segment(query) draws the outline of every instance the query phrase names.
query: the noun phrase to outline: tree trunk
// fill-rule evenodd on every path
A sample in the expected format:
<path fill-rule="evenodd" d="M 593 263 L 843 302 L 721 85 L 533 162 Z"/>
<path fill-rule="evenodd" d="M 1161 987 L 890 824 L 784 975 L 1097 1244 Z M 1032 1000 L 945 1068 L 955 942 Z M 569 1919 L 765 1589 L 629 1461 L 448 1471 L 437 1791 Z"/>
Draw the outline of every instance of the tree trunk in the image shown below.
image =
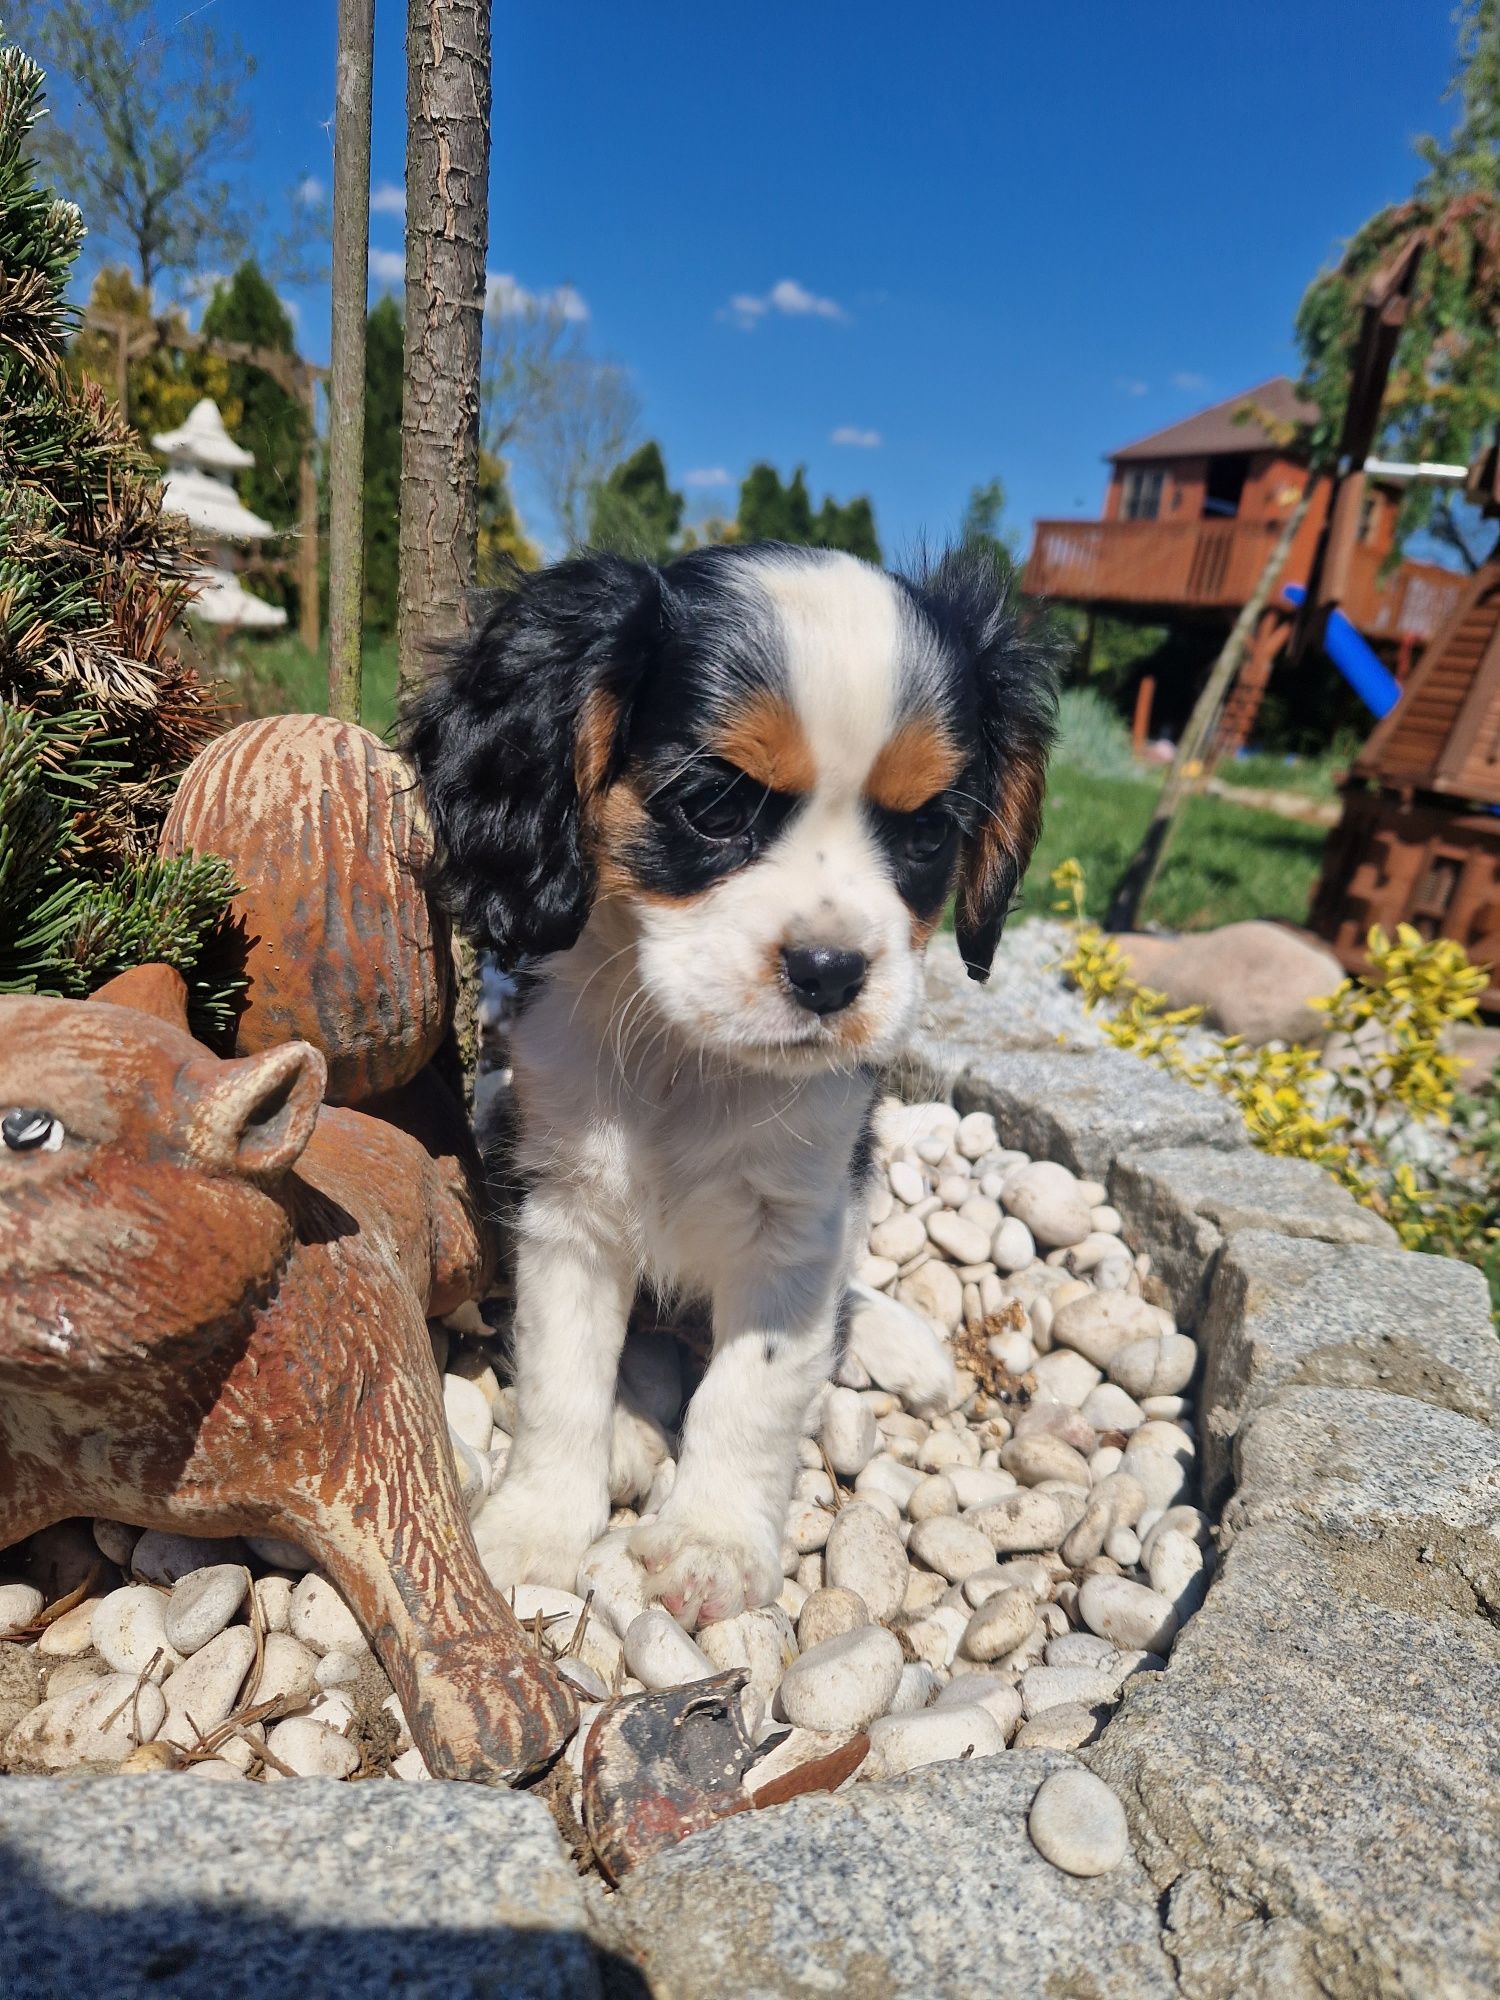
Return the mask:
<path fill-rule="evenodd" d="M 1105 921 L 1111 931 L 1133 929 L 1162 868 L 1176 817 L 1196 776 L 1259 621 L 1280 576 L 1313 497 L 1318 475 L 1310 472 L 1297 503 L 1269 555 L 1255 587 L 1238 616 L 1189 717 L 1142 843 L 1117 884 Z"/>
<path fill-rule="evenodd" d="M 405 323 L 398 636 L 400 683 L 407 690 L 423 676 L 426 648 L 462 632 L 476 567 L 479 386 L 485 281 L 490 98 L 490 0 L 408 0 L 408 122 Z"/>
<path fill-rule="evenodd" d="M 365 415 L 365 372 L 374 0 L 339 0 L 333 192 L 331 372 L 329 394 L 329 710 L 334 716 L 358 723 L 361 712 L 361 647 L 363 600 L 363 471 Z"/>

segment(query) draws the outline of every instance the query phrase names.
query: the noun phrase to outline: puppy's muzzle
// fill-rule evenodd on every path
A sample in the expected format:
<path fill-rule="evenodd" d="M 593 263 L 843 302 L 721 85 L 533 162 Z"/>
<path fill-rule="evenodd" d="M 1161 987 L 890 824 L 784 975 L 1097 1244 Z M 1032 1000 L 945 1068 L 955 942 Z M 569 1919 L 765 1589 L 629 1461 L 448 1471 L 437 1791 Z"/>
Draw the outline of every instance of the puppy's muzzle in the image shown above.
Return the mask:
<path fill-rule="evenodd" d="M 798 1005 L 820 1016 L 836 1013 L 849 1006 L 863 989 L 868 969 L 866 954 L 854 950 L 826 947 L 787 946 L 782 949 L 781 957 L 787 989 Z"/>

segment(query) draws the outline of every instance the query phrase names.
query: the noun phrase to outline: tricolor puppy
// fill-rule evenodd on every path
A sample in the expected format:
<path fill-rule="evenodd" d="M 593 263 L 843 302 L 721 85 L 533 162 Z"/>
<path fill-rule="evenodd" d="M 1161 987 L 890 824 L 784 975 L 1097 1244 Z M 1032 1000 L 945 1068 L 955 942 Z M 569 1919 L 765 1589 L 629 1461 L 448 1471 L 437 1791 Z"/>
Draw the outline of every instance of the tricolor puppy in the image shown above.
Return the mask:
<path fill-rule="evenodd" d="M 671 1496 L 632 1539 L 662 1601 L 689 1623 L 727 1617 L 779 1594 L 782 1531 L 804 1413 L 831 1369 L 848 1278 L 864 1232 L 865 1134 L 879 1068 L 897 1051 L 919 999 L 923 947 L 956 888 L 956 937 L 972 976 L 982 979 L 1036 839 L 1055 701 L 1045 649 L 1022 633 L 990 561 L 958 553 L 909 581 L 840 554 L 758 545 L 697 550 L 660 568 L 592 555 L 517 580 L 418 700 L 408 722 L 458 915 L 478 944 L 534 966 L 512 1045 L 520 1121 L 516 1350 L 519 1420 L 500 1506 L 499 1573 L 572 1588 L 581 1555 L 606 1528 L 613 1403 L 626 1320 L 641 1282 L 711 1302 L 714 1357 L 688 1409 Z"/>

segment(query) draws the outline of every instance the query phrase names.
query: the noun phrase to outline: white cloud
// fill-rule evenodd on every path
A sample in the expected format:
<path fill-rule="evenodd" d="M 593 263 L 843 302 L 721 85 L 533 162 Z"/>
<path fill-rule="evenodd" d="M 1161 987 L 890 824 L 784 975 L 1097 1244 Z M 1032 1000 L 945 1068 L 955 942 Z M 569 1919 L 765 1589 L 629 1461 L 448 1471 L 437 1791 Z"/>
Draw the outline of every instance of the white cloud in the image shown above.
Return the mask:
<path fill-rule="evenodd" d="M 692 488 L 707 488 L 728 487 L 734 483 L 728 470 L 722 467 L 711 467 L 690 470 L 681 475 L 683 485 Z"/>
<path fill-rule="evenodd" d="M 1143 380 L 1135 378 L 1123 378 L 1116 378 L 1115 387 L 1119 392 L 1132 397 L 1140 397 L 1149 393 L 1149 384 Z"/>
<path fill-rule="evenodd" d="M 370 208 L 372 213 L 392 216 L 404 219 L 406 207 L 405 193 L 403 187 L 387 182 L 376 184 L 370 195 Z"/>
<path fill-rule="evenodd" d="M 880 447 L 883 442 L 882 434 L 877 430 L 845 425 L 832 430 L 830 441 L 836 445 L 872 449 Z"/>
<path fill-rule="evenodd" d="M 311 208 L 319 206 L 327 197 L 328 190 L 324 182 L 316 176 L 309 174 L 300 181 L 294 191 L 294 200 L 298 205 Z"/>
<path fill-rule="evenodd" d="M 1178 371 L 1171 376 L 1172 385 L 1178 390 L 1187 393 L 1198 393 L 1208 390 L 1210 380 L 1204 375 L 1194 371 Z"/>
<path fill-rule="evenodd" d="M 404 283 L 405 271 L 405 260 L 404 251 L 385 249 L 370 245 L 368 256 L 369 276 L 378 284 L 394 287 Z"/>
<path fill-rule="evenodd" d="M 548 291 L 534 292 L 518 282 L 510 272 L 488 272 L 486 283 L 486 310 L 500 317 L 536 310 L 556 314 L 566 321 L 580 323 L 590 317 L 588 303 L 573 285 L 564 283 Z"/>
<path fill-rule="evenodd" d="M 849 318 L 844 309 L 834 299 L 814 294 L 793 278 L 779 279 L 765 295 L 742 293 L 733 295 L 726 306 L 720 309 L 718 317 L 731 320 L 746 330 L 751 330 L 772 312 L 795 317 L 811 316 L 842 322 Z"/>

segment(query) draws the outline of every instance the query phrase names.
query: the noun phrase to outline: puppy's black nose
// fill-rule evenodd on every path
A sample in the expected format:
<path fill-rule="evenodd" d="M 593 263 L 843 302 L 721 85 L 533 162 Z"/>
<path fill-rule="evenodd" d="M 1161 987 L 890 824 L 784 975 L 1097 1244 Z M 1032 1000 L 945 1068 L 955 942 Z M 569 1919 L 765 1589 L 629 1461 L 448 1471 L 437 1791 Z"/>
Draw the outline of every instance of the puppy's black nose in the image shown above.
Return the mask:
<path fill-rule="evenodd" d="M 867 957 L 858 951 L 825 947 L 783 947 L 781 956 L 790 992 L 799 1005 L 821 1016 L 834 1013 L 848 1006 L 861 991 L 868 967 Z"/>

